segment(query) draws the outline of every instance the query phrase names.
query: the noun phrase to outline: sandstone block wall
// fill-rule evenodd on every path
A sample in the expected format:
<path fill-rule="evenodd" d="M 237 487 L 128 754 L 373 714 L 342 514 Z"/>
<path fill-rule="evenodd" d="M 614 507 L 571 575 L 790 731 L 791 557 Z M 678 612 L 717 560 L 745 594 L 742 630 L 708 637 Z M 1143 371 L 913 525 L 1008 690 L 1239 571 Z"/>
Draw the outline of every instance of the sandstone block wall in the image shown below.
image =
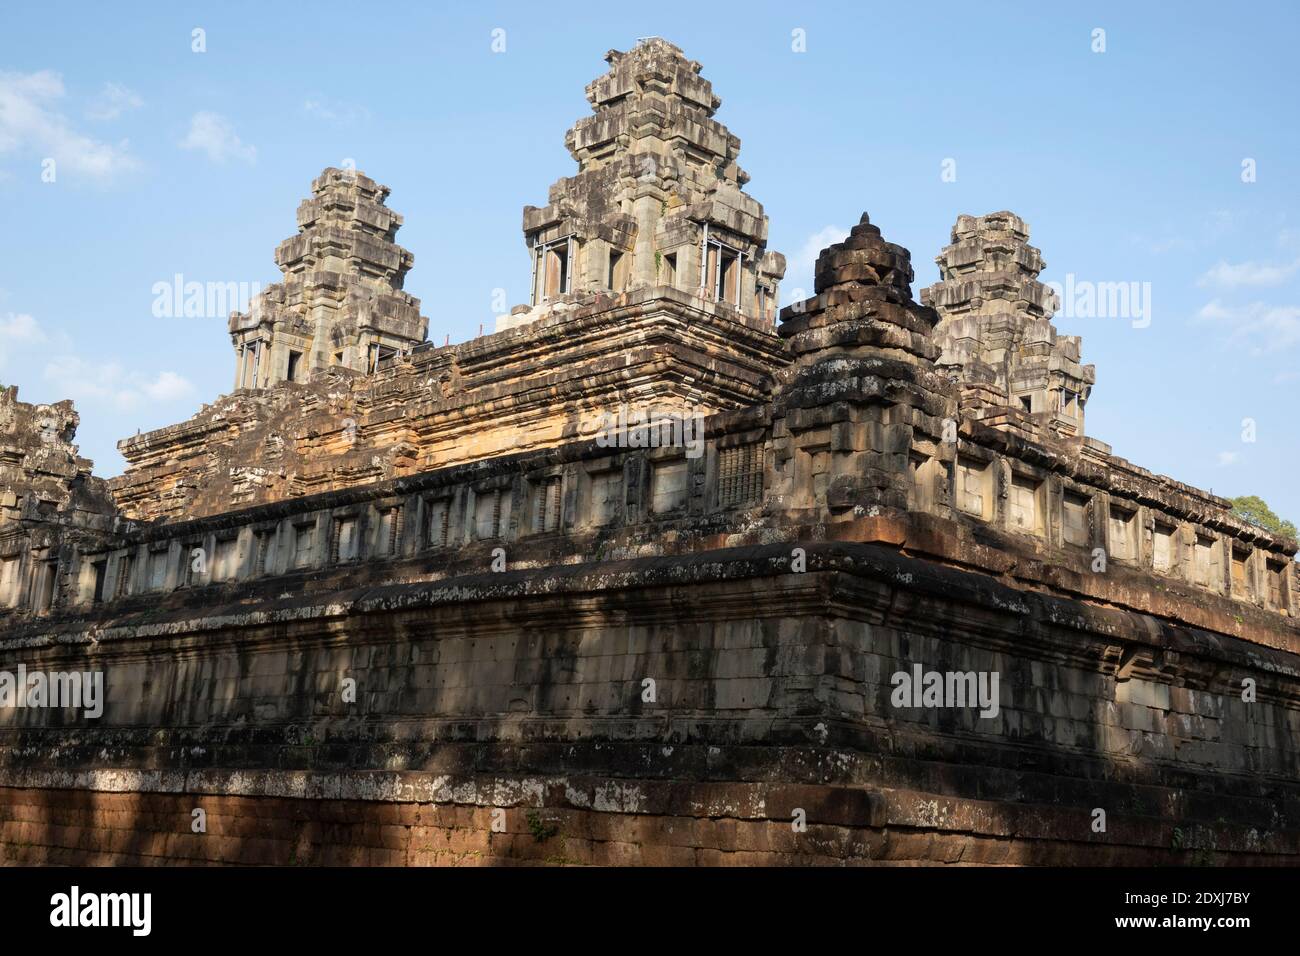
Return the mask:
<path fill-rule="evenodd" d="M 1021 592 L 872 546 L 829 544 L 810 548 L 810 570 L 791 574 L 785 547 L 724 552 L 664 569 L 653 562 L 508 574 L 490 586 L 482 578 L 285 600 L 256 614 L 192 615 L 150 628 L 129 625 L 100 633 L 98 642 L 4 649 L 2 666 L 103 667 L 109 689 L 102 719 L 48 722 L 49 711 L 0 711 L 0 786 L 15 815 L 1 832 L 13 860 L 452 863 L 523 862 L 1263 862 L 1293 859 L 1300 850 L 1297 679 L 1284 654 L 1118 612 Z M 919 664 L 929 669 L 996 672 L 1002 677 L 997 717 L 981 719 L 970 709 L 895 707 L 891 676 Z M 202 837 L 188 831 L 192 811 L 210 800 L 216 821 Z M 1259 682 L 1255 704 L 1239 699 L 1244 675 Z M 1106 832 L 1091 829 L 1097 808 L 1106 810 Z M 348 677 L 356 682 L 355 703 L 341 693 Z M 654 700 L 644 700 L 646 677 L 655 680 Z M 810 826 L 791 828 L 798 809 Z"/>

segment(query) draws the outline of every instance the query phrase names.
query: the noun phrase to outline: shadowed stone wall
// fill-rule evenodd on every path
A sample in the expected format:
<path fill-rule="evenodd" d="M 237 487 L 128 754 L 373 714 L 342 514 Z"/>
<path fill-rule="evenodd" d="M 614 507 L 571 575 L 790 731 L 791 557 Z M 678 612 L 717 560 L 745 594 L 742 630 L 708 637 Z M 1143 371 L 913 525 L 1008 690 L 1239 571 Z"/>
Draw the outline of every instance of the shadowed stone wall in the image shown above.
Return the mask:
<path fill-rule="evenodd" d="M 89 641 L 22 653 L 28 669 L 103 668 L 108 705 L 93 727 L 73 716 L 60 729 L 40 710 L 3 711 L 2 801 L 13 813 L 2 832 L 12 860 L 295 862 L 777 862 L 882 861 L 1002 863 L 1264 862 L 1295 858 L 1300 838 L 1295 740 L 1297 679 L 1287 654 L 1125 613 L 1025 592 L 873 545 L 825 543 L 807 548 L 808 571 L 790 572 L 787 546 L 731 549 L 680 562 L 639 561 L 455 578 L 440 584 L 333 590 L 326 602 L 288 597 L 251 613 L 235 607 L 173 612 L 148 626 L 127 619 Z M 984 719 L 973 709 L 894 707 L 892 675 L 919 663 L 930 669 L 1000 673 L 998 714 Z M 1258 702 L 1240 701 L 1242 676 L 1258 679 Z M 196 807 L 210 814 L 207 834 L 189 832 Z M 1097 808 L 1107 811 L 1105 833 L 1091 829 Z M 355 704 L 344 700 L 348 678 L 356 682 Z M 792 827 L 802 809 L 807 830 Z"/>

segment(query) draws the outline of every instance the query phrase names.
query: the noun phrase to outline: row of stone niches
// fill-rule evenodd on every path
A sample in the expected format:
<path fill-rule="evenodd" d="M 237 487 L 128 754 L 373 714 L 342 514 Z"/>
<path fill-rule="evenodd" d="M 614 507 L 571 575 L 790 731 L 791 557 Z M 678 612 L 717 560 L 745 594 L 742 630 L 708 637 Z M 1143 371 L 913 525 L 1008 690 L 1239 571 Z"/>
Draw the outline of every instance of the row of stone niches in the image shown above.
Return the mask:
<path fill-rule="evenodd" d="M 961 515 L 988 523 L 1010 532 L 1035 537 L 1051 548 L 1077 551 L 1094 569 L 1104 569 L 1111 562 L 1163 575 L 1285 614 L 1294 612 L 1292 562 L 1284 554 L 1264 551 L 1247 542 L 1164 511 L 1104 492 L 1056 475 L 1050 475 L 1014 459 L 957 454 L 952 462 L 914 454 L 911 461 L 915 510 Z"/>
<path fill-rule="evenodd" d="M 758 501 L 762 492 L 762 444 L 754 441 L 719 448 L 711 441 L 698 459 L 687 458 L 682 449 L 662 448 L 638 455 L 626 453 L 406 495 L 384 497 L 340 507 L 306 510 L 290 517 L 171 538 L 104 553 L 82 555 L 77 569 L 75 603 L 85 607 L 131 595 L 245 580 L 366 561 L 406 557 L 480 542 L 507 542 L 531 536 L 592 531 L 648 520 L 671 519 L 705 511 L 733 509 Z"/>
<path fill-rule="evenodd" d="M 776 279 L 760 275 L 759 265 L 741 249 L 744 241 L 732 237 L 712 223 L 689 220 L 691 227 L 678 237 L 685 240 L 668 249 L 660 249 L 638 270 L 633 269 L 634 248 L 620 248 L 601 238 L 585 239 L 572 232 L 544 239 L 552 230 L 539 231 L 530 237 L 534 257 L 531 302 L 534 306 L 567 295 L 604 291 L 623 293 L 636 282 L 670 287 L 727 305 L 745 314 L 771 321 L 776 319 Z"/>

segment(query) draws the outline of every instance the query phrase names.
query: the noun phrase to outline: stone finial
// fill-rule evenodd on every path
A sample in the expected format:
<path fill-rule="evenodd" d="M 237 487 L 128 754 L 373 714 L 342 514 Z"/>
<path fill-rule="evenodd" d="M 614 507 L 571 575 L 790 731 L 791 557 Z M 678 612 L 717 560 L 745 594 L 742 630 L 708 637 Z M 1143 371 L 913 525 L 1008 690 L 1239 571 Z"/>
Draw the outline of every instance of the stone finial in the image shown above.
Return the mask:
<path fill-rule="evenodd" d="M 834 347 L 868 346 L 896 350 L 913 361 L 931 365 L 939 354 L 929 337 L 938 315 L 912 301 L 910 285 L 913 275 L 908 249 L 883 240 L 880 229 L 864 214 L 845 239 L 822 250 L 815 264 L 815 297 L 782 309 L 780 334 L 788 340 L 793 353 L 802 354 Z"/>
<path fill-rule="evenodd" d="M 883 239 L 865 213 L 845 239 L 822 250 L 816 264 L 815 297 L 782 309 L 780 330 L 796 360 L 783 374 L 774 403 L 774 434 L 780 455 L 795 461 L 778 493 L 789 496 L 797 507 L 825 507 L 835 514 L 862 514 L 868 509 L 906 509 L 913 486 L 909 450 L 915 440 L 937 438 L 956 411 L 955 390 L 934 364 L 939 353 L 930 337 L 938 315 L 911 299 L 912 269 L 908 250 Z"/>
<path fill-rule="evenodd" d="M 909 254 L 905 248 L 883 240 L 880 229 L 870 223 L 868 214 L 864 212 L 859 222 L 842 242 L 830 245 L 820 253 L 815 266 L 815 291 L 821 292 L 833 286 L 856 282 L 864 285 L 891 288 L 898 292 L 897 301 L 911 300 L 910 283 L 914 277 Z"/>

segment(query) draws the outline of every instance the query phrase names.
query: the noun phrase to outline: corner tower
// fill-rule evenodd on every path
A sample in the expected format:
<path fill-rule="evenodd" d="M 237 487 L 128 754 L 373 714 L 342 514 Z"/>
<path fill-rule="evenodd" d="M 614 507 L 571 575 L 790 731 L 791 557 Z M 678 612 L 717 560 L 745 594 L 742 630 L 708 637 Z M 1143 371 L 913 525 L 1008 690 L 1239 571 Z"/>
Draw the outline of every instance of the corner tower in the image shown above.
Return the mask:
<path fill-rule="evenodd" d="M 1045 266 L 1040 250 L 1029 244 L 1029 226 L 1012 212 L 1002 211 L 979 217 L 961 215 L 952 229 L 951 242 L 936 258 L 941 281 L 921 291 L 921 302 L 936 309 L 940 317 L 934 339 L 942 351 L 937 363 L 960 383 L 963 411 L 995 427 L 1032 430 L 1042 426 L 1060 436 L 1081 437 L 1084 433 L 1084 408 L 1095 380 L 1095 367 L 1081 364 L 1081 338 L 1059 335 L 1050 320 L 1059 306 L 1056 294 L 1037 278 Z"/>
<path fill-rule="evenodd" d="M 229 327 L 236 354 L 235 388 L 263 388 L 282 381 L 305 381 L 315 369 L 339 365 L 363 372 L 375 370 L 380 359 L 424 342 L 428 323 L 419 313 L 419 300 L 402 291 L 404 278 L 413 264 L 413 254 L 394 242 L 403 218 L 385 205 L 390 189 L 354 170 L 327 168 L 312 184 L 312 194 L 297 209 L 298 234 L 280 243 L 274 256 L 285 278 L 256 295 L 248 312 L 232 314 Z"/>

